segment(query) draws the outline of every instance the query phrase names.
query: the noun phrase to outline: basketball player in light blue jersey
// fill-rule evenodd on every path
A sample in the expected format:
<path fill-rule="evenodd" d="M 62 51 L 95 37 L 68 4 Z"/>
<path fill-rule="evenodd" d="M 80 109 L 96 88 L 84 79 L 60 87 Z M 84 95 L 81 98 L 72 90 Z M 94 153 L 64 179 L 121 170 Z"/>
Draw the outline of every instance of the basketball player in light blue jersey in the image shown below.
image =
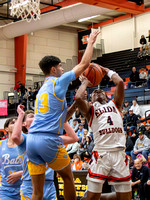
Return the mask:
<path fill-rule="evenodd" d="M 21 200 L 29 200 L 31 199 L 32 191 L 32 184 L 31 177 L 29 174 L 27 163 L 26 143 L 26 139 L 28 135 L 23 133 L 22 130 L 22 125 L 28 130 L 31 124 L 34 119 L 34 112 L 31 110 L 27 110 L 25 113 L 23 110 L 24 106 L 23 105 L 19 105 L 17 109 L 18 114 L 18 118 L 15 124 L 15 126 L 12 135 L 12 139 L 18 146 L 18 152 L 21 159 L 21 161 L 23 168 L 22 180 L 23 180 L 20 191 L 21 196 Z M 45 176 L 44 191 L 43 200 L 55 200 L 56 198 L 56 192 L 53 180 L 54 178 L 54 172 L 51 168 L 47 168 L 46 173 L 45 171 Z"/>
<path fill-rule="evenodd" d="M 71 170 L 70 159 L 65 149 L 62 144 L 62 140 L 59 136 L 63 134 L 63 125 L 66 119 L 67 107 L 65 96 L 69 85 L 71 81 L 75 80 L 89 65 L 92 57 L 93 51 L 93 45 L 99 32 L 100 31 L 94 31 L 90 36 L 88 42 L 87 47 L 83 56 L 80 63 L 76 66 L 70 71 L 63 74 L 63 70 L 60 59 L 56 57 L 52 56 L 46 56 L 40 61 L 39 65 L 45 75 L 45 81 L 43 85 L 38 92 L 35 104 L 35 119 L 32 124 L 29 130 L 29 135 L 27 139 L 27 154 L 29 159 L 28 166 L 30 175 L 32 180 L 33 188 L 32 200 L 42 200 L 43 194 L 43 189 L 45 177 L 46 163 L 51 168 L 58 172 L 64 181 L 64 196 L 66 200 L 75 200 L 76 196 L 72 172 Z"/>
<path fill-rule="evenodd" d="M 29 200 L 31 199 L 32 191 L 32 186 L 31 177 L 28 170 L 27 163 L 26 144 L 26 139 L 28 135 L 23 133 L 22 132 L 22 125 L 27 129 L 26 132 L 27 132 L 31 124 L 34 119 L 34 112 L 31 110 L 23 111 L 24 106 L 23 105 L 19 105 L 17 109 L 18 114 L 18 118 L 15 124 L 15 126 L 12 135 L 12 139 L 18 146 L 19 154 L 22 162 L 23 170 L 23 174 L 22 176 L 23 182 L 21 186 L 21 200 Z M 54 172 L 51 168 L 47 168 L 46 172 L 45 173 L 45 180 L 43 196 L 43 200 L 55 200 L 56 196 L 56 192 L 55 187 L 53 182 Z M 63 143 L 66 144 L 75 142 L 79 139 L 78 138 L 76 134 L 70 126 L 68 127 L 66 123 L 64 125 L 65 130 L 70 134 L 72 135 L 66 136 L 61 136 L 63 140 Z"/>
<path fill-rule="evenodd" d="M 13 118 L 9 118 L 11 119 L 7 119 L 4 125 L 4 128 L 5 130 L 8 134 L 8 139 L 7 139 L 0 141 L 0 169 L 1 177 L 0 196 L 0 200 L 20 200 L 20 186 L 22 182 L 21 180 L 22 172 L 22 167 L 21 162 L 18 155 L 18 150 L 16 145 L 12 140 L 11 135 L 12 137 L 13 126 L 14 128 L 15 119 Z"/>

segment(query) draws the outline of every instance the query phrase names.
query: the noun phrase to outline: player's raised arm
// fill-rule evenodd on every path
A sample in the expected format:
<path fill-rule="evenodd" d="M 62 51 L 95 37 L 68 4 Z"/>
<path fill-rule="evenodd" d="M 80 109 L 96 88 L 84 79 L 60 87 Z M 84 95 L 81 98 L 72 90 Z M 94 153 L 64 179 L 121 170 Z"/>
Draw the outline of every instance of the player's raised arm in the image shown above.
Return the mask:
<path fill-rule="evenodd" d="M 93 44 L 95 43 L 97 36 L 100 32 L 99 30 L 98 30 L 94 32 L 90 34 L 90 35 L 86 49 L 84 54 L 82 58 L 80 63 L 76 66 L 73 69 L 73 70 L 75 73 L 76 78 L 78 78 L 84 71 L 89 65 L 92 58 L 93 52 Z"/>
<path fill-rule="evenodd" d="M 82 77 L 82 83 L 78 90 L 77 90 L 75 98 L 76 99 L 76 103 L 80 110 L 84 116 L 88 121 L 90 120 L 91 112 L 91 107 L 89 103 L 85 100 L 84 99 L 84 93 L 88 85 L 91 84 L 89 80 L 85 77 Z"/>
<path fill-rule="evenodd" d="M 118 108 L 121 109 L 123 103 L 124 97 L 124 83 L 121 77 L 115 72 L 111 70 L 110 70 L 107 68 L 102 67 L 105 71 L 108 77 L 113 81 L 116 86 L 114 93 L 114 100 Z"/>
<path fill-rule="evenodd" d="M 24 116 L 24 112 L 23 110 L 24 106 L 23 105 L 19 105 L 17 109 L 18 115 L 19 113 L 18 118 L 14 126 L 13 132 L 12 135 L 12 140 L 18 145 L 20 145 L 21 144 L 23 140 L 23 136 L 21 135 L 22 129 L 22 124 Z"/>

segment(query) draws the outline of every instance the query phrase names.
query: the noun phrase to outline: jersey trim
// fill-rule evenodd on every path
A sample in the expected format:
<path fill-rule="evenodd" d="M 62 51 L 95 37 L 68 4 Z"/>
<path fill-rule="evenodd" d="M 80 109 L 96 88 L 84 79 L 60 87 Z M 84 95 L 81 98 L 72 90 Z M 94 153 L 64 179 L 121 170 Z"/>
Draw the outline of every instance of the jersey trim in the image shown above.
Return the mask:
<path fill-rule="evenodd" d="M 55 88 L 55 83 L 57 79 L 56 77 L 55 80 L 50 79 L 46 79 L 45 82 L 49 80 L 53 82 L 53 93 L 56 99 L 63 102 L 63 101 L 65 101 L 60 99 L 56 96 L 54 86 Z"/>
<path fill-rule="evenodd" d="M 119 112 L 121 116 L 122 119 L 122 117 L 121 113 L 115 101 L 114 100 L 113 98 L 112 101 L 115 105 Z"/>
<path fill-rule="evenodd" d="M 60 99 L 56 96 L 55 91 L 55 85 L 57 78 L 56 78 L 53 83 L 53 93 L 56 99 L 63 102 L 65 101 Z"/>
<path fill-rule="evenodd" d="M 18 156 L 22 159 L 23 166 L 25 166 L 23 157 L 26 153 L 26 151 L 21 155 Z"/>
<path fill-rule="evenodd" d="M 89 105 L 91 105 L 92 113 L 89 125 L 91 128 L 92 120 L 93 122 L 94 112 L 94 108 L 92 104 Z"/>
<path fill-rule="evenodd" d="M 63 100 L 62 106 L 62 110 L 60 119 L 60 123 L 58 133 L 59 134 L 61 126 L 62 116 L 63 109 L 64 105 L 64 101 Z"/>
<path fill-rule="evenodd" d="M 1 147 L 2 140 L 0 141 L 0 145 Z"/>
<path fill-rule="evenodd" d="M 92 173 L 90 169 L 88 170 L 89 172 L 89 177 L 97 179 L 105 180 L 113 182 L 121 182 L 130 181 L 131 179 L 131 175 L 121 178 L 119 178 L 111 176 L 107 176 L 100 174 Z"/>

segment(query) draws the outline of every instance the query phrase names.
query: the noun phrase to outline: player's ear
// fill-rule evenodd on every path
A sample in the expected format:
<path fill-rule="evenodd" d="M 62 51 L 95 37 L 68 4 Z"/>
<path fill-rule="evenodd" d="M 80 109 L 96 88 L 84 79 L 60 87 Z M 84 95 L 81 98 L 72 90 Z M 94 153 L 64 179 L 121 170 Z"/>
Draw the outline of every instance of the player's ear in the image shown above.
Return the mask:
<path fill-rule="evenodd" d="M 7 126 L 4 130 L 8 133 L 8 128 Z"/>
<path fill-rule="evenodd" d="M 51 66 L 50 73 L 56 73 L 56 69 L 54 66 L 52 68 Z"/>

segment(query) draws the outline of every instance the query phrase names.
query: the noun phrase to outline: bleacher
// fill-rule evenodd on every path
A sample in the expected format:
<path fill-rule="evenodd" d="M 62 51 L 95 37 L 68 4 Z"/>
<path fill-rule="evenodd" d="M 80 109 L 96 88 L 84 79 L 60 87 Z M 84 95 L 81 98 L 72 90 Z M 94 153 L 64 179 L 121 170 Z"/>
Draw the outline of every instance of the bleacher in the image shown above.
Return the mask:
<path fill-rule="evenodd" d="M 102 57 L 98 57 L 95 61 L 94 59 L 93 62 L 97 63 L 103 66 L 115 71 L 125 80 L 125 78 L 129 77 L 131 70 L 131 69 L 134 65 L 137 69 L 138 70 L 143 67 L 144 68 L 145 68 L 147 67 L 145 66 L 150 64 L 150 60 L 139 60 L 138 61 L 137 56 L 139 49 L 140 48 L 135 48 L 133 52 L 131 49 L 122 51 L 105 54 L 104 53 Z"/>
<path fill-rule="evenodd" d="M 102 57 L 98 57 L 97 59 L 92 61 L 92 62 L 99 63 L 97 64 L 104 66 L 102 67 L 107 67 L 110 69 L 115 71 L 123 78 L 125 87 L 125 99 L 129 101 L 130 102 L 132 102 L 133 99 L 137 99 L 138 103 L 138 104 L 142 105 L 143 104 L 149 104 L 150 102 L 150 90 L 146 88 L 148 87 L 135 88 L 127 89 L 127 86 L 129 79 L 130 74 L 133 66 L 136 67 L 136 68 L 138 72 L 141 68 L 145 68 L 145 72 L 146 70 L 147 72 L 150 67 L 150 59 L 146 60 L 139 60 L 138 61 L 137 56 L 139 49 L 140 48 L 135 48 L 133 52 L 131 49 L 122 51 L 105 54 L 102 55 Z M 108 96 L 108 97 L 113 98 L 113 94 L 115 89 L 114 85 L 113 87 L 108 87 L 106 86 L 101 88 L 104 90 L 105 90 Z M 71 105 L 73 101 L 73 94 L 74 90 L 69 90 L 67 94 L 67 99 L 68 105 Z M 87 88 L 88 92 L 90 95 L 95 88 Z"/>

